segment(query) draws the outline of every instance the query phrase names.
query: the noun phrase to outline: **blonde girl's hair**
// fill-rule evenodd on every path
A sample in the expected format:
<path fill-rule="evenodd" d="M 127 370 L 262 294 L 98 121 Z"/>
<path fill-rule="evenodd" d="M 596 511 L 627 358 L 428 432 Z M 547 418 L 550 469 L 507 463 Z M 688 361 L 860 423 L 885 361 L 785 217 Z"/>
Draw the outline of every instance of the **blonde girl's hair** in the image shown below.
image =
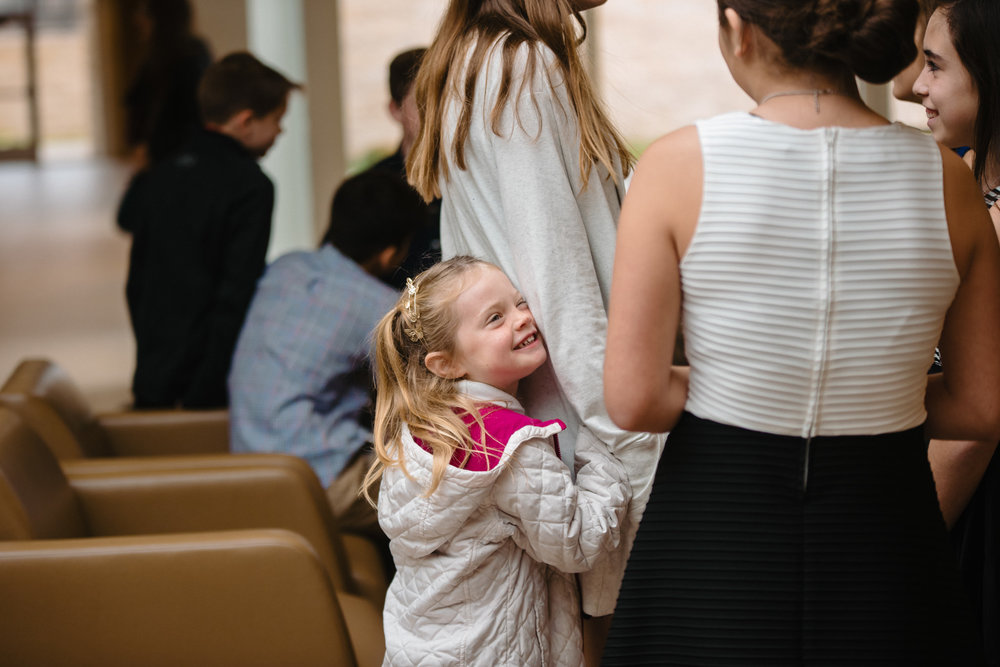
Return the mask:
<path fill-rule="evenodd" d="M 426 495 L 434 493 L 457 450 L 469 455 L 485 446 L 472 440 L 463 416 L 472 415 L 485 439 L 485 430 L 475 402 L 457 392 L 457 380 L 438 377 L 429 371 L 424 363 L 425 356 L 434 350 L 453 354 L 455 335 L 458 326 L 452 304 L 463 289 L 465 280 L 474 269 L 494 266 L 469 256 L 459 256 L 435 265 L 420 274 L 412 281 L 413 291 L 404 290 L 395 307 L 381 319 L 374 331 L 374 372 L 377 392 L 374 425 L 374 445 L 377 458 L 368 472 L 363 483 L 363 495 L 374 505 L 370 491 L 387 467 L 399 466 L 407 473 L 401 446 L 402 427 L 404 423 L 433 455 L 432 477 Z"/>
<path fill-rule="evenodd" d="M 440 197 L 439 178 L 449 179 L 448 154 L 460 170 L 466 168 L 464 147 L 473 121 L 472 110 L 477 79 L 495 43 L 502 49 L 502 69 L 499 93 L 489 116 L 491 130 L 500 137 L 503 110 L 527 91 L 537 69 L 542 65 L 537 45 L 543 45 L 552 51 L 565 84 L 580 133 L 580 175 L 586 185 L 593 165 L 600 164 L 617 178 L 616 163 L 627 173 L 634 160 L 620 134 L 611 122 L 597 97 L 577 49 L 586 37 L 586 22 L 568 0 L 451 0 L 433 41 L 424 57 L 414 85 L 417 105 L 421 112 L 421 128 L 407 160 L 408 179 L 427 201 Z M 442 147 L 443 114 L 451 97 L 462 101 L 452 147 Z M 521 44 L 529 45 L 526 67 L 518 89 L 513 91 L 515 57 Z M 553 73 L 545 72 L 551 82 Z M 458 80 L 464 71 L 464 80 Z"/>

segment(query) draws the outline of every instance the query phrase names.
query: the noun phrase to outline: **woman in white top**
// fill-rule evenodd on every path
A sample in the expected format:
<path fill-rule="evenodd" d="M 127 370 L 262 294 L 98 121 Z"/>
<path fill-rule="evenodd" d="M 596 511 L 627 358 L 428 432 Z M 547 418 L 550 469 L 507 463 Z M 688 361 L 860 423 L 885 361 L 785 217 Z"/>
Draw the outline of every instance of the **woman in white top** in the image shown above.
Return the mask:
<path fill-rule="evenodd" d="M 734 79 L 758 104 L 752 112 L 727 114 L 672 133 L 649 148 L 639 163 L 621 215 L 610 311 L 605 390 L 610 416 L 625 429 L 671 430 L 627 571 L 605 655 L 605 664 L 936 664 L 976 664 L 975 632 L 937 501 L 926 455 L 926 437 L 995 438 L 1000 430 L 1000 249 L 969 172 L 955 155 L 915 130 L 885 120 L 862 104 L 854 77 L 885 83 L 912 59 L 917 4 L 911 0 L 719 0 L 721 50 Z M 671 369 L 674 334 L 681 321 L 690 369 Z M 937 341 L 950 362 L 942 376 L 926 379 Z"/>

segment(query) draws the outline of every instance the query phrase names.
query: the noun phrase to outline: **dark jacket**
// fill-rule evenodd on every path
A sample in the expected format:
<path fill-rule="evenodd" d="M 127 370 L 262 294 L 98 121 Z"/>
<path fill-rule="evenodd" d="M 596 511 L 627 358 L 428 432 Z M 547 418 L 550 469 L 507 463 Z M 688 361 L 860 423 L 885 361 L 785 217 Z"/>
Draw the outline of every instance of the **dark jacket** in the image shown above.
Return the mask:
<path fill-rule="evenodd" d="M 138 174 L 129 185 L 118 212 L 118 226 L 134 235 L 125 295 L 136 340 L 137 356 L 133 387 L 136 407 L 221 407 L 227 405 L 226 380 L 235 343 L 258 279 L 264 270 L 275 190 L 270 180 L 240 143 L 222 134 L 201 130 L 179 154 Z"/>
<path fill-rule="evenodd" d="M 414 232 L 408 254 L 399 268 L 383 280 L 397 289 L 402 289 L 407 277 L 414 277 L 423 270 L 441 260 L 440 223 L 440 214 L 441 202 L 439 198 L 427 204 L 424 224 Z M 384 170 L 398 175 L 402 180 L 406 181 L 406 169 L 401 146 L 395 153 L 383 159 L 371 167 L 371 169 Z"/>

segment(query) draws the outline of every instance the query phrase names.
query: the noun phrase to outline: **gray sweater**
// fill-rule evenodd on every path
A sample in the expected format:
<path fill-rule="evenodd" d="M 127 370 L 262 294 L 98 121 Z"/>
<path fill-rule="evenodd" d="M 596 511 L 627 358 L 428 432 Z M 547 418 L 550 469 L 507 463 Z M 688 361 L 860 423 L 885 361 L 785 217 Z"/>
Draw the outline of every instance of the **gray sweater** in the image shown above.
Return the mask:
<path fill-rule="evenodd" d="M 476 84 L 472 126 L 464 149 L 468 168 L 462 171 L 449 162 L 449 180 L 442 180 L 441 237 L 444 258 L 466 253 L 491 262 L 503 269 L 528 302 L 546 342 L 550 360 L 521 384 L 520 397 L 529 413 L 541 419 L 559 418 L 568 428 L 561 440 L 563 460 L 573 469 L 575 442 L 580 438 L 595 439 L 611 449 L 625 467 L 634 495 L 622 547 L 590 572 L 581 575 L 584 612 L 603 616 L 613 611 L 626 559 L 646 501 L 664 436 L 625 432 L 612 424 L 604 406 L 602 377 L 607 325 L 607 311 L 618 217 L 623 190 L 606 170 L 595 164 L 588 182 L 582 182 L 579 166 L 580 134 L 570 101 L 552 52 L 542 46 L 521 45 L 515 62 L 512 95 L 520 89 L 529 47 L 539 49 L 538 68 L 515 105 L 512 101 L 502 113 L 500 137 L 492 131 L 488 118 L 499 89 L 502 57 L 499 47 L 493 49 Z M 450 147 L 460 109 L 454 96 L 445 113 L 443 146 Z"/>

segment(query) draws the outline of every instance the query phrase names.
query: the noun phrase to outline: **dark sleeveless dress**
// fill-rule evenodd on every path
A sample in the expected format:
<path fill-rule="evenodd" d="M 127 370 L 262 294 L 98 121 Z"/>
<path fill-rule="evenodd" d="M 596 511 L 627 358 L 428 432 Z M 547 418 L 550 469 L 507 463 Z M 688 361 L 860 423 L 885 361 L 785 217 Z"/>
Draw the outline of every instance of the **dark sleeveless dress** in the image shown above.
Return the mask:
<path fill-rule="evenodd" d="M 974 495 L 951 531 L 952 542 L 958 557 L 960 569 L 983 635 L 986 664 L 1000 667 L 1000 448 L 995 453 Z"/>
<path fill-rule="evenodd" d="M 604 656 L 603 665 L 981 665 L 974 623 L 938 505 L 921 429 L 875 436 L 830 436 L 805 439 L 763 433 L 708 421 L 686 413 L 669 436 L 627 570 Z"/>

